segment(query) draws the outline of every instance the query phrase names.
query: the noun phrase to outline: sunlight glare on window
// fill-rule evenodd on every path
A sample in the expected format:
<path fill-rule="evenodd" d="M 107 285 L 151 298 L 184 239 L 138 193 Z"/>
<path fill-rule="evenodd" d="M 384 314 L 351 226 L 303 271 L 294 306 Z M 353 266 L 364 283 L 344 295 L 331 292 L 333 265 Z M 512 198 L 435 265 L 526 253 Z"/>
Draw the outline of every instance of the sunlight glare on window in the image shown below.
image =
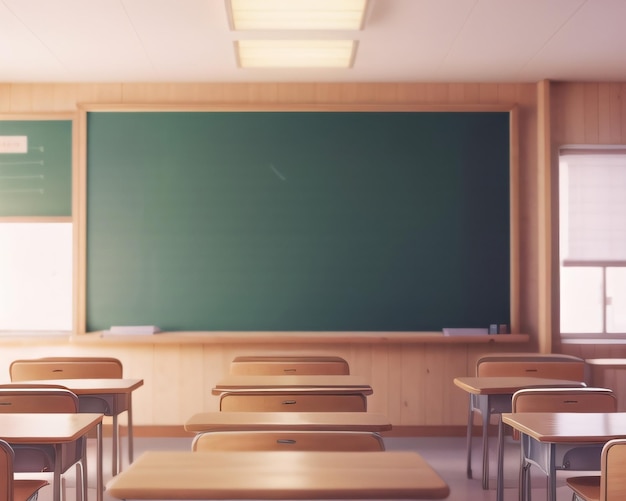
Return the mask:
<path fill-rule="evenodd" d="M 72 327 L 72 223 L 0 223 L 0 331 L 70 331 Z"/>
<path fill-rule="evenodd" d="M 561 320 L 561 333 L 603 333 L 603 301 L 602 268 L 575 268 L 561 267 L 561 298 L 560 302 Z"/>
<path fill-rule="evenodd" d="M 607 332 L 612 333 L 621 333 L 626 332 L 626 268 L 621 267 L 619 268 L 607 268 L 607 296 L 609 299 L 609 303 L 607 307 Z"/>

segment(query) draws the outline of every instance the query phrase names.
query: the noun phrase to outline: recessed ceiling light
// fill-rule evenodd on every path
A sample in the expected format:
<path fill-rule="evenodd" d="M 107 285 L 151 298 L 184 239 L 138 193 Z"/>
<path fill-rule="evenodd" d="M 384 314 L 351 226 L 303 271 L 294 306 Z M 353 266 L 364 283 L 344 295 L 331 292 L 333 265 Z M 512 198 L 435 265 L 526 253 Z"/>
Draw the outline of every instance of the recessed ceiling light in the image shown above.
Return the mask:
<path fill-rule="evenodd" d="M 368 0 L 227 0 L 227 9 L 231 17 L 231 28 L 236 30 L 362 30 Z"/>
<path fill-rule="evenodd" d="M 242 68 L 350 68 L 353 62 L 356 50 L 356 42 L 352 40 L 241 40 L 236 42 L 236 46 L 239 65 Z"/>

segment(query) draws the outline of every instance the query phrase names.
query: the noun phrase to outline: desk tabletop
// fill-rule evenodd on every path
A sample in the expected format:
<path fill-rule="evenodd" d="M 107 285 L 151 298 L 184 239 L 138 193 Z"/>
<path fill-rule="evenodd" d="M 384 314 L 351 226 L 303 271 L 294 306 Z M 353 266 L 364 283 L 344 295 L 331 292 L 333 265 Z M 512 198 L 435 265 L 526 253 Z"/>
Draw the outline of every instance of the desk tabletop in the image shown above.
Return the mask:
<path fill-rule="evenodd" d="M 105 378 L 100 379 L 82 378 L 77 379 L 52 379 L 40 380 L 20 381 L 14 384 L 47 384 L 64 386 L 77 395 L 86 394 L 121 394 L 130 393 L 144 384 L 143 379 L 127 379 Z"/>
<path fill-rule="evenodd" d="M 364 431 L 377 432 L 391 430 L 392 426 L 388 418 L 382 414 L 363 412 L 207 412 L 192 415 L 185 424 L 185 430 L 195 432 L 220 431 L 263 431 L 267 430 L 282 431 L 288 430 L 323 431 Z"/>
<path fill-rule="evenodd" d="M 102 421 L 104 415 L 96 413 L 0 413 L 0 438 L 10 443 L 54 443 L 73 442 L 93 429 Z"/>
<path fill-rule="evenodd" d="M 286 451 L 254 452 L 232 452 L 148 451 L 138 458 L 125 470 L 108 482 L 106 490 L 109 496 L 120 499 L 219 499 L 228 500 L 251 499 L 425 499 L 442 499 L 449 495 L 449 487 L 424 459 L 415 452 L 290 452 Z"/>
<path fill-rule="evenodd" d="M 604 442 L 614 438 L 623 438 L 626 434 L 626 413 L 621 412 L 613 413 L 502 413 L 502 421 L 523 433 L 532 437 L 541 442 L 564 443 L 595 443 Z"/>
<path fill-rule="evenodd" d="M 500 394 L 512 394 L 521 389 L 528 388 L 557 387 L 582 387 L 586 386 L 584 382 L 545 378 L 525 377 L 458 377 L 454 379 L 454 384 L 460 388 L 470 393 L 479 395 Z"/>
<path fill-rule="evenodd" d="M 307 390 L 313 392 L 328 390 L 333 391 L 354 391 L 368 395 L 373 393 L 371 387 L 363 377 L 348 375 L 229 375 L 218 381 L 213 389 L 213 394 L 219 394 L 225 392 L 234 392 L 241 391 L 246 392 L 253 391 L 257 392 L 264 391 L 280 392 L 298 390 Z"/>
<path fill-rule="evenodd" d="M 597 358 L 593 359 L 586 359 L 585 362 L 590 365 L 594 366 L 610 368 L 626 368 L 626 358 Z"/>

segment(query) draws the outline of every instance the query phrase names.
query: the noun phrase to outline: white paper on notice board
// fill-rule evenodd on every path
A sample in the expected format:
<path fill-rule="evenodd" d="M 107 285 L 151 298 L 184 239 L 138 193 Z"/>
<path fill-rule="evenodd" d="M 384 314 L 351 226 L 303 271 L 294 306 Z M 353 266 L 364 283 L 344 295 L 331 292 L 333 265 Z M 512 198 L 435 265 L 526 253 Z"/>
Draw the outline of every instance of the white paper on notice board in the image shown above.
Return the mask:
<path fill-rule="evenodd" d="M 28 153 L 28 136 L 0 136 L 0 153 Z"/>

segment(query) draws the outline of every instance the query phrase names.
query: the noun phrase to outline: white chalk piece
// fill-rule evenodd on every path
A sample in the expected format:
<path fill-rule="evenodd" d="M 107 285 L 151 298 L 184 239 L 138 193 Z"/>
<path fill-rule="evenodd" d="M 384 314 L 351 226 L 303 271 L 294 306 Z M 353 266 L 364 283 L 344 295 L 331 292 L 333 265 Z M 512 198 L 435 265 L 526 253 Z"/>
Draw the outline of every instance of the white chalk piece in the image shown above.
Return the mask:
<path fill-rule="evenodd" d="M 107 331 L 103 331 L 103 334 L 108 335 L 150 335 L 155 334 L 161 332 L 158 326 L 144 325 L 135 325 L 133 326 L 113 326 Z"/>

